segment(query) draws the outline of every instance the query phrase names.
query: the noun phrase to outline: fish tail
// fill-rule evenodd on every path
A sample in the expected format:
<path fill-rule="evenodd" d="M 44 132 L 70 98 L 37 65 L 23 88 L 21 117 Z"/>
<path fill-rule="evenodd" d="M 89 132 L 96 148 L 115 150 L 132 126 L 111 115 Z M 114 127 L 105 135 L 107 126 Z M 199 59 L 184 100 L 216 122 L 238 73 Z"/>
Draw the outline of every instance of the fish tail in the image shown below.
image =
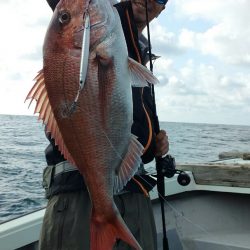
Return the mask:
<path fill-rule="evenodd" d="M 96 219 L 94 214 L 92 214 L 91 227 L 91 250 L 112 250 L 114 245 L 115 244 L 117 239 L 120 239 L 124 241 L 136 250 L 142 250 L 142 249 L 124 222 L 122 218 L 119 213 L 114 212 L 114 216 L 107 221 L 105 222 Z"/>

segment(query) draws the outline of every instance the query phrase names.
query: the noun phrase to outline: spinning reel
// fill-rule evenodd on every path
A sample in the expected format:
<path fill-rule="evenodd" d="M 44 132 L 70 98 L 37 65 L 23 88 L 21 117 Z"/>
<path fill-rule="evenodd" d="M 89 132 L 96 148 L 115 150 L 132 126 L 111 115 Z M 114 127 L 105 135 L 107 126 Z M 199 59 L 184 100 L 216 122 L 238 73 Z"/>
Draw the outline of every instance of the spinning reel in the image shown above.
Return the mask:
<path fill-rule="evenodd" d="M 168 178 L 172 178 L 175 174 L 178 174 L 177 181 L 180 185 L 185 186 L 187 186 L 190 182 L 191 180 L 189 175 L 185 172 L 181 170 L 176 169 L 176 167 L 175 158 L 170 155 L 166 155 L 166 156 L 162 158 L 158 158 L 156 161 L 156 167 L 158 175 L 160 174 L 161 175 Z"/>

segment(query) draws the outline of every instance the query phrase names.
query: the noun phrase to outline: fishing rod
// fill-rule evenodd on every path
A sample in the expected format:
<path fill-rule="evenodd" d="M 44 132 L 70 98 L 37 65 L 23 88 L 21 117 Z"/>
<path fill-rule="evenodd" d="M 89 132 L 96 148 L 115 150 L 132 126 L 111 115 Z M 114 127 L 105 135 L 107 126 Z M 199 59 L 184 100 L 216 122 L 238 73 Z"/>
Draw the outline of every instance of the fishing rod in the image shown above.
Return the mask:
<path fill-rule="evenodd" d="M 164 157 L 155 157 L 156 162 L 157 178 L 157 188 L 159 196 L 162 217 L 163 237 L 163 250 L 169 250 L 169 246 L 168 241 L 166 229 L 165 210 L 164 204 L 165 200 L 165 186 L 164 177 L 172 178 L 176 173 L 179 174 L 177 180 L 180 185 L 185 186 L 190 183 L 190 177 L 183 171 L 176 169 L 175 159 L 171 155 L 167 155 Z M 145 0 L 146 20 L 147 28 L 148 48 L 149 56 L 150 70 L 153 74 L 153 69 L 152 54 L 151 47 L 150 30 L 149 26 L 148 7 L 148 0 Z M 153 84 L 151 84 L 151 93 L 153 101 L 154 126 L 155 133 L 158 134 L 160 131 L 160 126 L 156 108 L 155 93 Z"/>
<path fill-rule="evenodd" d="M 165 190 L 164 177 L 161 173 L 160 164 L 160 158 L 157 157 L 156 160 L 157 180 L 157 190 L 158 190 L 161 209 L 162 218 L 163 236 L 163 250 L 169 250 L 169 246 L 168 241 L 166 229 L 165 210 L 164 204 Z M 149 54 L 150 71 L 153 73 L 153 66 L 152 57 L 151 44 L 150 31 L 149 27 L 148 8 L 148 0 L 145 0 L 146 17 L 147 29 L 148 46 Z M 154 86 L 155 85 L 151 84 L 151 93 L 153 101 L 154 124 L 154 128 L 157 135 L 160 132 L 160 128 L 159 121 L 156 109 L 155 95 Z"/>

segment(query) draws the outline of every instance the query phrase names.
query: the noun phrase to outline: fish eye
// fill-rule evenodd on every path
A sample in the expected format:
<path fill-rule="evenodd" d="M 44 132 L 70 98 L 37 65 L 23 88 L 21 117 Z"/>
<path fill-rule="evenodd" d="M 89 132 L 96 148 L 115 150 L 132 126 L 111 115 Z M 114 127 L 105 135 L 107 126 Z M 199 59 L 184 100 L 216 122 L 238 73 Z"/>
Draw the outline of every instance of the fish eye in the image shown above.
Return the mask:
<path fill-rule="evenodd" d="M 61 11 L 63 12 L 59 13 L 59 22 L 62 24 L 68 24 L 70 22 L 71 18 L 70 13 L 67 11 Z"/>

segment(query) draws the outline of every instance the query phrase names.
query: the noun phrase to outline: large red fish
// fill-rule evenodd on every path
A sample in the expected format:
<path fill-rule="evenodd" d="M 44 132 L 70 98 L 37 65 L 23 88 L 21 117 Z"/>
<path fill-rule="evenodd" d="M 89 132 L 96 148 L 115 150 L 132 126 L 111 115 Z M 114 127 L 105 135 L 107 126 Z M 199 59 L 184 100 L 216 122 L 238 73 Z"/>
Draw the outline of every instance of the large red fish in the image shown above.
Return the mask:
<path fill-rule="evenodd" d="M 111 1 L 103 0 L 61 0 L 55 10 L 45 38 L 43 50 L 43 68 L 36 78 L 36 82 L 27 97 L 38 101 L 35 110 L 43 121 L 65 158 L 77 167 L 84 178 L 89 192 L 92 204 L 91 229 L 91 237 L 90 242 L 91 250 L 111 250 L 117 238 L 122 239 L 137 250 L 141 248 L 123 221 L 113 200 L 114 193 L 118 192 L 136 172 L 140 162 L 143 151 L 143 147 L 131 133 L 132 117 L 132 99 L 131 86 L 147 86 L 148 82 L 155 83 L 156 79 L 146 68 L 129 58 L 119 16 Z"/>

